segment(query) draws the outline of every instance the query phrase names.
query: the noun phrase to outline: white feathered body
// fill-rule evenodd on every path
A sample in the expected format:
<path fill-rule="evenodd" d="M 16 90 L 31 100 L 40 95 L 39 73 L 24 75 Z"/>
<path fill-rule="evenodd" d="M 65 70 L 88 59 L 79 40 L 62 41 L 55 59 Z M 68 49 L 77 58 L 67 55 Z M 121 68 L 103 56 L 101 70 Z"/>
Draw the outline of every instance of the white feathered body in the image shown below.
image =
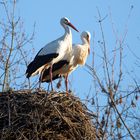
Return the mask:
<path fill-rule="evenodd" d="M 79 44 L 73 45 L 73 48 L 70 54 L 68 55 L 70 55 L 69 60 L 67 59 L 69 62 L 70 63 L 66 64 L 62 67 L 61 68 L 54 71 L 53 72 L 53 77 L 57 76 L 55 75 L 66 76 L 68 74 L 69 74 L 73 71 L 80 65 L 82 65 L 80 66 L 84 65 L 87 59 L 89 53 L 88 51 L 89 47 L 90 47 L 88 43 L 86 43 L 81 45 Z M 43 81 L 49 81 L 47 80 L 51 78 L 50 77 L 49 75 L 45 75 L 45 80 Z M 60 61 L 66 60 L 65 58 Z M 54 64 L 57 65 L 57 64 L 58 63 Z"/>
<path fill-rule="evenodd" d="M 44 56 L 50 54 L 58 54 L 58 56 L 57 57 L 52 59 L 49 63 L 47 63 L 44 65 L 40 67 L 33 73 L 32 73 L 31 77 L 32 76 L 42 73 L 41 72 L 45 67 L 46 69 L 50 67 L 50 65 L 54 64 L 63 59 L 69 60 L 71 56 L 71 53 L 70 53 L 72 49 L 72 36 L 71 31 L 68 35 L 68 33 L 65 35 L 59 38 L 58 39 L 51 42 L 43 47 L 38 53 L 35 58 L 36 59 L 37 57 Z"/>

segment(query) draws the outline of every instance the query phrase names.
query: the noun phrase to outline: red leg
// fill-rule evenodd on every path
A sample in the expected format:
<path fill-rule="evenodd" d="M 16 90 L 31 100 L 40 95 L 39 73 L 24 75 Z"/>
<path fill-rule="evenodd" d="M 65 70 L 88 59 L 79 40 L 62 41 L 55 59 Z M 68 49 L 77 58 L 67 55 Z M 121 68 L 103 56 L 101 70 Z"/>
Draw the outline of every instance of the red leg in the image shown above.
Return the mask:
<path fill-rule="evenodd" d="M 39 80 L 39 91 L 41 89 L 41 85 L 43 74 L 45 67 L 41 72 Z"/>
<path fill-rule="evenodd" d="M 50 67 L 50 78 L 52 91 L 53 91 L 52 78 L 52 64 Z"/>
<path fill-rule="evenodd" d="M 68 97 L 68 73 L 65 77 L 65 82 L 66 90 L 66 94 Z"/>

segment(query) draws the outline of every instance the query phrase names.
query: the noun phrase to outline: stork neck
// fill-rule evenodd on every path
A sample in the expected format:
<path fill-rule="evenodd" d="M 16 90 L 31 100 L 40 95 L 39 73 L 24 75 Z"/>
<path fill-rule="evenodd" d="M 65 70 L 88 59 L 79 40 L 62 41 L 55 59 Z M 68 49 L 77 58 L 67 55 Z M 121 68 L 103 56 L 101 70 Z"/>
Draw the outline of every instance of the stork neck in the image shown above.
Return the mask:
<path fill-rule="evenodd" d="M 82 38 L 82 43 L 85 44 L 89 44 L 87 40 L 84 38 Z"/>
<path fill-rule="evenodd" d="M 68 26 L 66 27 L 65 28 L 65 37 L 67 35 L 71 35 L 71 30 Z"/>

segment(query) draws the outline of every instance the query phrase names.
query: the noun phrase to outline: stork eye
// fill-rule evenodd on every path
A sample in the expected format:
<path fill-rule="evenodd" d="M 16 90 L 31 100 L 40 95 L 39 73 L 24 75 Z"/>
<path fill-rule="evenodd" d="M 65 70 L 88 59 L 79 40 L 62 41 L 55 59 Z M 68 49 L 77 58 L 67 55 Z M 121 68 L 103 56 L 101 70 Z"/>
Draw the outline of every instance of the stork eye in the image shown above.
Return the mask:
<path fill-rule="evenodd" d="M 66 19 L 64 20 L 65 24 L 68 24 L 68 20 Z"/>

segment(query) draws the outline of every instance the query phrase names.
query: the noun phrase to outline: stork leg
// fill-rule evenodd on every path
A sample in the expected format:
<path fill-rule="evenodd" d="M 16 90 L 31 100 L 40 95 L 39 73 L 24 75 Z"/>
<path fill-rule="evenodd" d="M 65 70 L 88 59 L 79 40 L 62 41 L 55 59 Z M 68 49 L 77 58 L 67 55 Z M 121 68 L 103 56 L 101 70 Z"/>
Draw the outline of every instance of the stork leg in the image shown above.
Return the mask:
<path fill-rule="evenodd" d="M 41 84 L 43 75 L 43 73 L 45 69 L 45 67 L 41 72 L 39 80 L 39 90 L 41 88 Z"/>
<path fill-rule="evenodd" d="M 41 81 L 39 79 L 39 91 L 41 88 Z"/>
<path fill-rule="evenodd" d="M 65 79 L 66 92 L 67 97 L 68 95 L 68 74 L 66 74 Z"/>
<path fill-rule="evenodd" d="M 52 91 L 53 91 L 52 78 L 52 64 L 50 67 L 50 78 Z"/>
<path fill-rule="evenodd" d="M 47 92 L 49 92 L 50 84 L 51 83 L 48 83 L 48 87 Z"/>
<path fill-rule="evenodd" d="M 39 80 L 39 91 L 41 88 L 41 82 L 43 73 L 41 72 Z"/>

